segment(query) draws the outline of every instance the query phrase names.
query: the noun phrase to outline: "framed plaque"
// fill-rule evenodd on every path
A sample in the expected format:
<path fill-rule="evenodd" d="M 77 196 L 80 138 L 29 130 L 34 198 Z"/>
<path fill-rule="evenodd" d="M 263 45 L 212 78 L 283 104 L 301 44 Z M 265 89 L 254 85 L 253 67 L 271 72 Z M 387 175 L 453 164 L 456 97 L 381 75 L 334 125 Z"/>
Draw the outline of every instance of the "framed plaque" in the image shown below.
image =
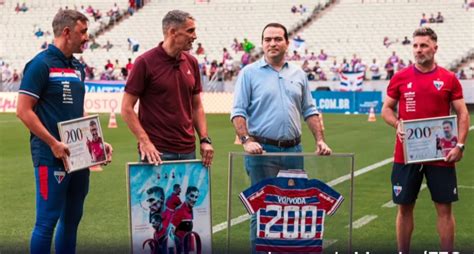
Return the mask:
<path fill-rule="evenodd" d="M 455 148 L 458 141 L 457 116 L 453 115 L 451 116 L 419 119 L 413 120 L 401 121 L 402 129 L 405 133 L 405 137 L 403 145 L 405 164 L 423 162 L 444 160 L 449 152 L 454 148 Z"/>
<path fill-rule="evenodd" d="M 67 145 L 71 154 L 64 162 L 68 172 L 72 172 L 83 169 L 89 168 L 89 167 L 102 164 L 106 162 L 106 152 L 101 127 L 98 114 L 80 118 L 57 123 L 61 141 Z"/>
<path fill-rule="evenodd" d="M 202 164 L 201 160 L 186 160 L 182 161 L 167 161 L 159 165 L 144 163 L 127 163 L 127 190 L 129 213 L 131 253 L 135 254 L 164 253 L 212 253 L 212 239 L 210 170 Z"/>

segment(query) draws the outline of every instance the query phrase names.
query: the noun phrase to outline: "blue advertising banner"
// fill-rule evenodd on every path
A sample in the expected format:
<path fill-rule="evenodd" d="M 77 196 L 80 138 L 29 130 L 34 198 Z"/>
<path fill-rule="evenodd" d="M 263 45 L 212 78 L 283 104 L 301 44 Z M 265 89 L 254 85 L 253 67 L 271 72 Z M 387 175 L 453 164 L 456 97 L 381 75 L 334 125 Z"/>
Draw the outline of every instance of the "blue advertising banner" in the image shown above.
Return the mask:
<path fill-rule="evenodd" d="M 97 93 L 101 92 L 112 93 L 120 93 L 124 92 L 125 85 L 125 81 L 88 81 L 90 82 L 85 82 L 85 84 L 86 92 Z"/>
<path fill-rule="evenodd" d="M 197 160 L 190 160 L 186 161 L 169 161 L 157 166 L 152 164 L 144 163 L 128 163 L 127 174 L 130 220 L 131 244 L 133 254 L 142 253 L 212 253 L 212 249 L 210 189 L 210 180 L 209 169 L 203 166 L 202 162 Z"/>
<path fill-rule="evenodd" d="M 382 105 L 382 93 L 378 91 L 372 92 L 344 92 L 322 91 L 313 91 L 312 95 L 315 100 L 317 108 L 323 112 L 328 113 L 342 113 L 347 114 L 368 113 L 371 107 L 375 108 L 374 109 L 375 113 L 380 113 Z"/>

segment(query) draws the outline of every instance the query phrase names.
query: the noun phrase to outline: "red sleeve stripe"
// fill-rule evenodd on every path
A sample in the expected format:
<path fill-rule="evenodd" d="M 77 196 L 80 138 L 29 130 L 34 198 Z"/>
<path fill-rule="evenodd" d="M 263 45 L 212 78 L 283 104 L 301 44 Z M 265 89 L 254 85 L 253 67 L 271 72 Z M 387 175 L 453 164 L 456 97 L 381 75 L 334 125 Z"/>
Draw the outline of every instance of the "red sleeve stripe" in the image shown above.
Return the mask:
<path fill-rule="evenodd" d="M 44 200 L 48 200 L 48 167 L 46 166 L 40 166 L 38 170 L 40 171 L 38 172 L 39 178 L 39 191 L 41 196 Z"/>

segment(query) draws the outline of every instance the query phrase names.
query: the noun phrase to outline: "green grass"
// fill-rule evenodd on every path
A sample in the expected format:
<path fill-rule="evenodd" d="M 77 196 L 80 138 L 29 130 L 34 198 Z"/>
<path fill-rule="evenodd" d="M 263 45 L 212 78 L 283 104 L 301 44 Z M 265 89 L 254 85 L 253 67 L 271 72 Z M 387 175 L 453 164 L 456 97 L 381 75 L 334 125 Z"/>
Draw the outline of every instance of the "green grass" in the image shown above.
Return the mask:
<path fill-rule="evenodd" d="M 77 249 L 79 253 L 108 252 L 128 253 L 129 237 L 125 169 L 126 162 L 137 161 L 136 141 L 118 116 L 118 129 L 104 129 L 105 139 L 114 146 L 114 161 L 101 172 L 91 174 L 90 190 L 86 202 L 85 213 L 79 229 Z M 25 127 L 11 114 L 0 114 L 0 253 L 27 253 L 35 215 L 34 177 L 28 141 L 29 136 Z M 390 174 L 392 165 L 387 165 L 355 178 L 354 221 L 368 214 L 379 216 L 375 220 L 361 228 L 353 231 L 354 251 L 390 250 L 395 253 L 396 246 L 394 222 L 397 208 L 382 208 L 382 205 L 391 199 Z M 326 141 L 336 153 L 355 153 L 355 168 L 359 169 L 393 156 L 394 130 L 383 123 L 380 118 L 374 123 L 368 123 L 366 115 L 333 115 L 325 114 Z M 243 151 L 241 147 L 233 144 L 235 137 L 228 115 L 207 115 L 209 132 L 213 140 L 216 154 L 212 169 L 212 219 L 214 225 L 225 221 L 227 204 L 228 153 L 232 151 L 238 152 Z M 458 184 L 469 188 L 459 188 L 460 200 L 454 206 L 457 223 L 456 244 L 458 249 L 474 251 L 474 246 L 472 230 L 474 226 L 474 217 L 472 213 L 474 206 L 474 159 L 472 151 L 474 144 L 473 131 L 466 145 L 467 149 L 464 158 L 457 166 Z M 420 194 L 416 209 L 416 224 L 412 242 L 413 249 L 421 251 L 438 249 L 438 238 L 436 230 L 436 214 L 428 191 L 424 190 Z M 328 181 L 348 172 L 348 159 L 335 159 L 319 158 L 316 161 L 307 158 L 305 162 L 310 175 Z M 339 239 L 329 250 L 344 248 L 347 241 L 348 198 L 343 205 L 335 216 L 327 219 L 325 230 L 325 239 Z M 237 199 L 237 193 L 249 185 L 241 160 L 235 166 L 233 174 L 232 218 L 244 214 L 244 209 Z M 232 245 L 244 249 L 248 248 L 248 221 L 231 228 Z M 311 133 L 304 127 L 303 144 L 306 152 L 314 151 L 314 143 Z M 222 250 L 226 235 L 224 231 L 214 235 L 214 246 Z M 348 197 L 349 181 L 335 186 L 344 196 Z M 102 126 L 107 126 L 108 115 L 101 115 Z"/>

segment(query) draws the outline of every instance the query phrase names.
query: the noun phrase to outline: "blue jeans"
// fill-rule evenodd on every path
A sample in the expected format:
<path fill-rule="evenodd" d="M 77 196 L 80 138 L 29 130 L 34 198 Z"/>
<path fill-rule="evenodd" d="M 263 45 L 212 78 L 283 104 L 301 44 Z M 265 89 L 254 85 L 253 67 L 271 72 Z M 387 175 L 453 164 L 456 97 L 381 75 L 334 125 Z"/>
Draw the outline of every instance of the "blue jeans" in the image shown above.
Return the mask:
<path fill-rule="evenodd" d="M 295 156 L 245 156 L 245 167 L 248 175 L 249 175 L 252 186 L 257 183 L 267 178 L 275 178 L 280 170 L 299 169 L 304 169 L 304 158 Z M 265 144 L 261 144 L 264 151 L 271 153 L 279 152 L 286 153 L 298 153 L 302 152 L 301 144 L 288 148 L 281 148 L 276 146 Z M 257 223 L 256 215 L 252 215 L 250 221 L 250 237 L 252 248 L 252 253 L 256 253 L 255 246 Z"/>
<path fill-rule="evenodd" d="M 160 152 L 162 153 L 160 156 L 161 160 L 165 161 L 182 160 L 191 160 L 196 159 L 196 157 L 195 152 L 187 153 L 180 153 L 164 152 Z M 141 157 L 139 153 L 139 161 L 143 162 L 147 162 L 146 157 L 145 160 L 141 160 Z"/>
<path fill-rule="evenodd" d="M 41 166 L 35 167 L 36 187 L 36 220 L 32 235 L 30 249 L 31 253 L 50 253 L 52 239 L 56 224 L 58 224 L 55 235 L 55 247 L 56 253 L 75 253 L 77 229 L 83 213 L 83 204 L 89 189 L 89 177 L 90 171 L 86 169 L 68 174 L 62 168 Z"/>

